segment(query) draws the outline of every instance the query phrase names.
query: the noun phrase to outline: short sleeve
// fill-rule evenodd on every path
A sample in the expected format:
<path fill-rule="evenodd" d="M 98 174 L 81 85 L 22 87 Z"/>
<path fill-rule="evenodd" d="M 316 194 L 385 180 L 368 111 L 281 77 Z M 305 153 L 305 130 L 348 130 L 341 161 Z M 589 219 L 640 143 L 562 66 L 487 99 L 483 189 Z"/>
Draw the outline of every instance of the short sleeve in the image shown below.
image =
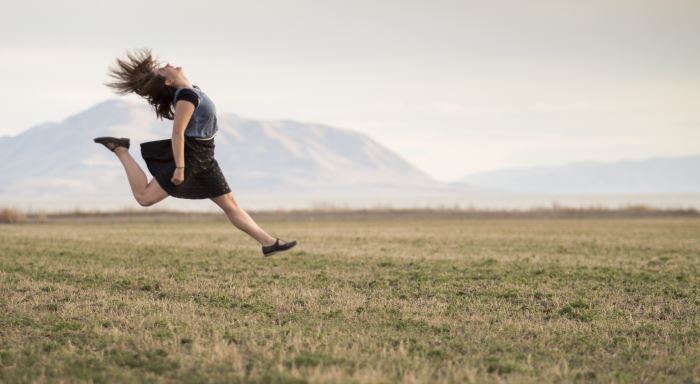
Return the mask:
<path fill-rule="evenodd" d="M 199 102 L 199 97 L 196 92 L 190 89 L 186 88 L 180 91 L 175 101 L 175 103 L 180 100 L 185 100 L 191 102 L 195 107 L 196 108 L 198 106 Z"/>

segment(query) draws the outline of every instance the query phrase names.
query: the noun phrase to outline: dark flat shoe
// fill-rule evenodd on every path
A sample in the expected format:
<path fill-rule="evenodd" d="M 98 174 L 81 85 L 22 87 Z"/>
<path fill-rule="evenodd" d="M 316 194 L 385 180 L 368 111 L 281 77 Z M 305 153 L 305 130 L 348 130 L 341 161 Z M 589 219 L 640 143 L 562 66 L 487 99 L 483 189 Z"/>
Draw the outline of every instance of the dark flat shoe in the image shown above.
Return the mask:
<path fill-rule="evenodd" d="M 284 241 L 284 243 L 280 245 L 280 239 L 276 237 L 276 240 L 274 244 L 267 246 L 262 246 L 262 251 L 264 256 L 269 256 L 279 252 L 285 251 L 291 249 L 299 243 L 295 240 L 288 242 Z"/>
<path fill-rule="evenodd" d="M 102 144 L 113 152 L 117 147 L 124 147 L 128 149 L 130 146 L 130 139 L 126 138 L 106 137 L 98 137 L 94 139 L 94 142 Z"/>

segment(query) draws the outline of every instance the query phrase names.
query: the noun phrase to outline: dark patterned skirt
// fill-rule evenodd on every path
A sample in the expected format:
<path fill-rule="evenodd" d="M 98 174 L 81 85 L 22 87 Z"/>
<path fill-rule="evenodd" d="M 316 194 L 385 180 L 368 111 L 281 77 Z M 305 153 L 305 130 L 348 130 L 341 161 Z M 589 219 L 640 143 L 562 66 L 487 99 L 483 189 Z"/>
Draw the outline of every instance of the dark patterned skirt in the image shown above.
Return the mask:
<path fill-rule="evenodd" d="M 150 172 L 164 190 L 170 195 L 177 198 L 192 199 L 202 199 L 220 196 L 231 192 L 226 180 L 214 156 L 214 139 L 206 140 L 198 140 L 185 136 L 184 147 L 185 169 L 183 182 L 179 185 L 175 185 L 171 181 L 176 165 L 174 159 L 171 139 L 160 140 L 141 143 L 141 153 Z"/>

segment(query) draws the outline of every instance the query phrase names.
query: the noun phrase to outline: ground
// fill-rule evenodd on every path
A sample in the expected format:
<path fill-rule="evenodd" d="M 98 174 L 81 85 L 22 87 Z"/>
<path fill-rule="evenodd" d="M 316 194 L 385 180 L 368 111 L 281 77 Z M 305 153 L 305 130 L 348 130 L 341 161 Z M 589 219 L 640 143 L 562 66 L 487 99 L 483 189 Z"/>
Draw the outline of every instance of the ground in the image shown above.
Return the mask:
<path fill-rule="evenodd" d="M 258 244 L 223 220 L 139 222 L 107 221 L 0 224 L 0 382 L 352 382 L 363 383 L 390 382 L 700 382 L 700 220 L 691 218 L 606 218 L 567 219 L 361 218 L 347 219 L 260 221 L 261 226 L 277 237 L 301 241 L 294 251 L 263 258 Z"/>

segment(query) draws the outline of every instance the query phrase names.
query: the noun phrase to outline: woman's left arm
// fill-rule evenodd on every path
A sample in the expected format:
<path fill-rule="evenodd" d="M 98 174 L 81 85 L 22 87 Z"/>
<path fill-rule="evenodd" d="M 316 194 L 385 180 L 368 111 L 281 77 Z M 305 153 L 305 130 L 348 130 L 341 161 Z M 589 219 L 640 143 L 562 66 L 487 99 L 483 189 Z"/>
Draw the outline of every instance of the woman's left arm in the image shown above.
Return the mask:
<path fill-rule="evenodd" d="M 172 179 L 173 184 L 178 185 L 184 181 L 184 168 L 185 164 L 184 157 L 184 132 L 190 120 L 195 108 L 194 104 L 188 101 L 181 100 L 176 103 L 174 117 L 172 139 L 173 154 L 176 166 Z"/>

